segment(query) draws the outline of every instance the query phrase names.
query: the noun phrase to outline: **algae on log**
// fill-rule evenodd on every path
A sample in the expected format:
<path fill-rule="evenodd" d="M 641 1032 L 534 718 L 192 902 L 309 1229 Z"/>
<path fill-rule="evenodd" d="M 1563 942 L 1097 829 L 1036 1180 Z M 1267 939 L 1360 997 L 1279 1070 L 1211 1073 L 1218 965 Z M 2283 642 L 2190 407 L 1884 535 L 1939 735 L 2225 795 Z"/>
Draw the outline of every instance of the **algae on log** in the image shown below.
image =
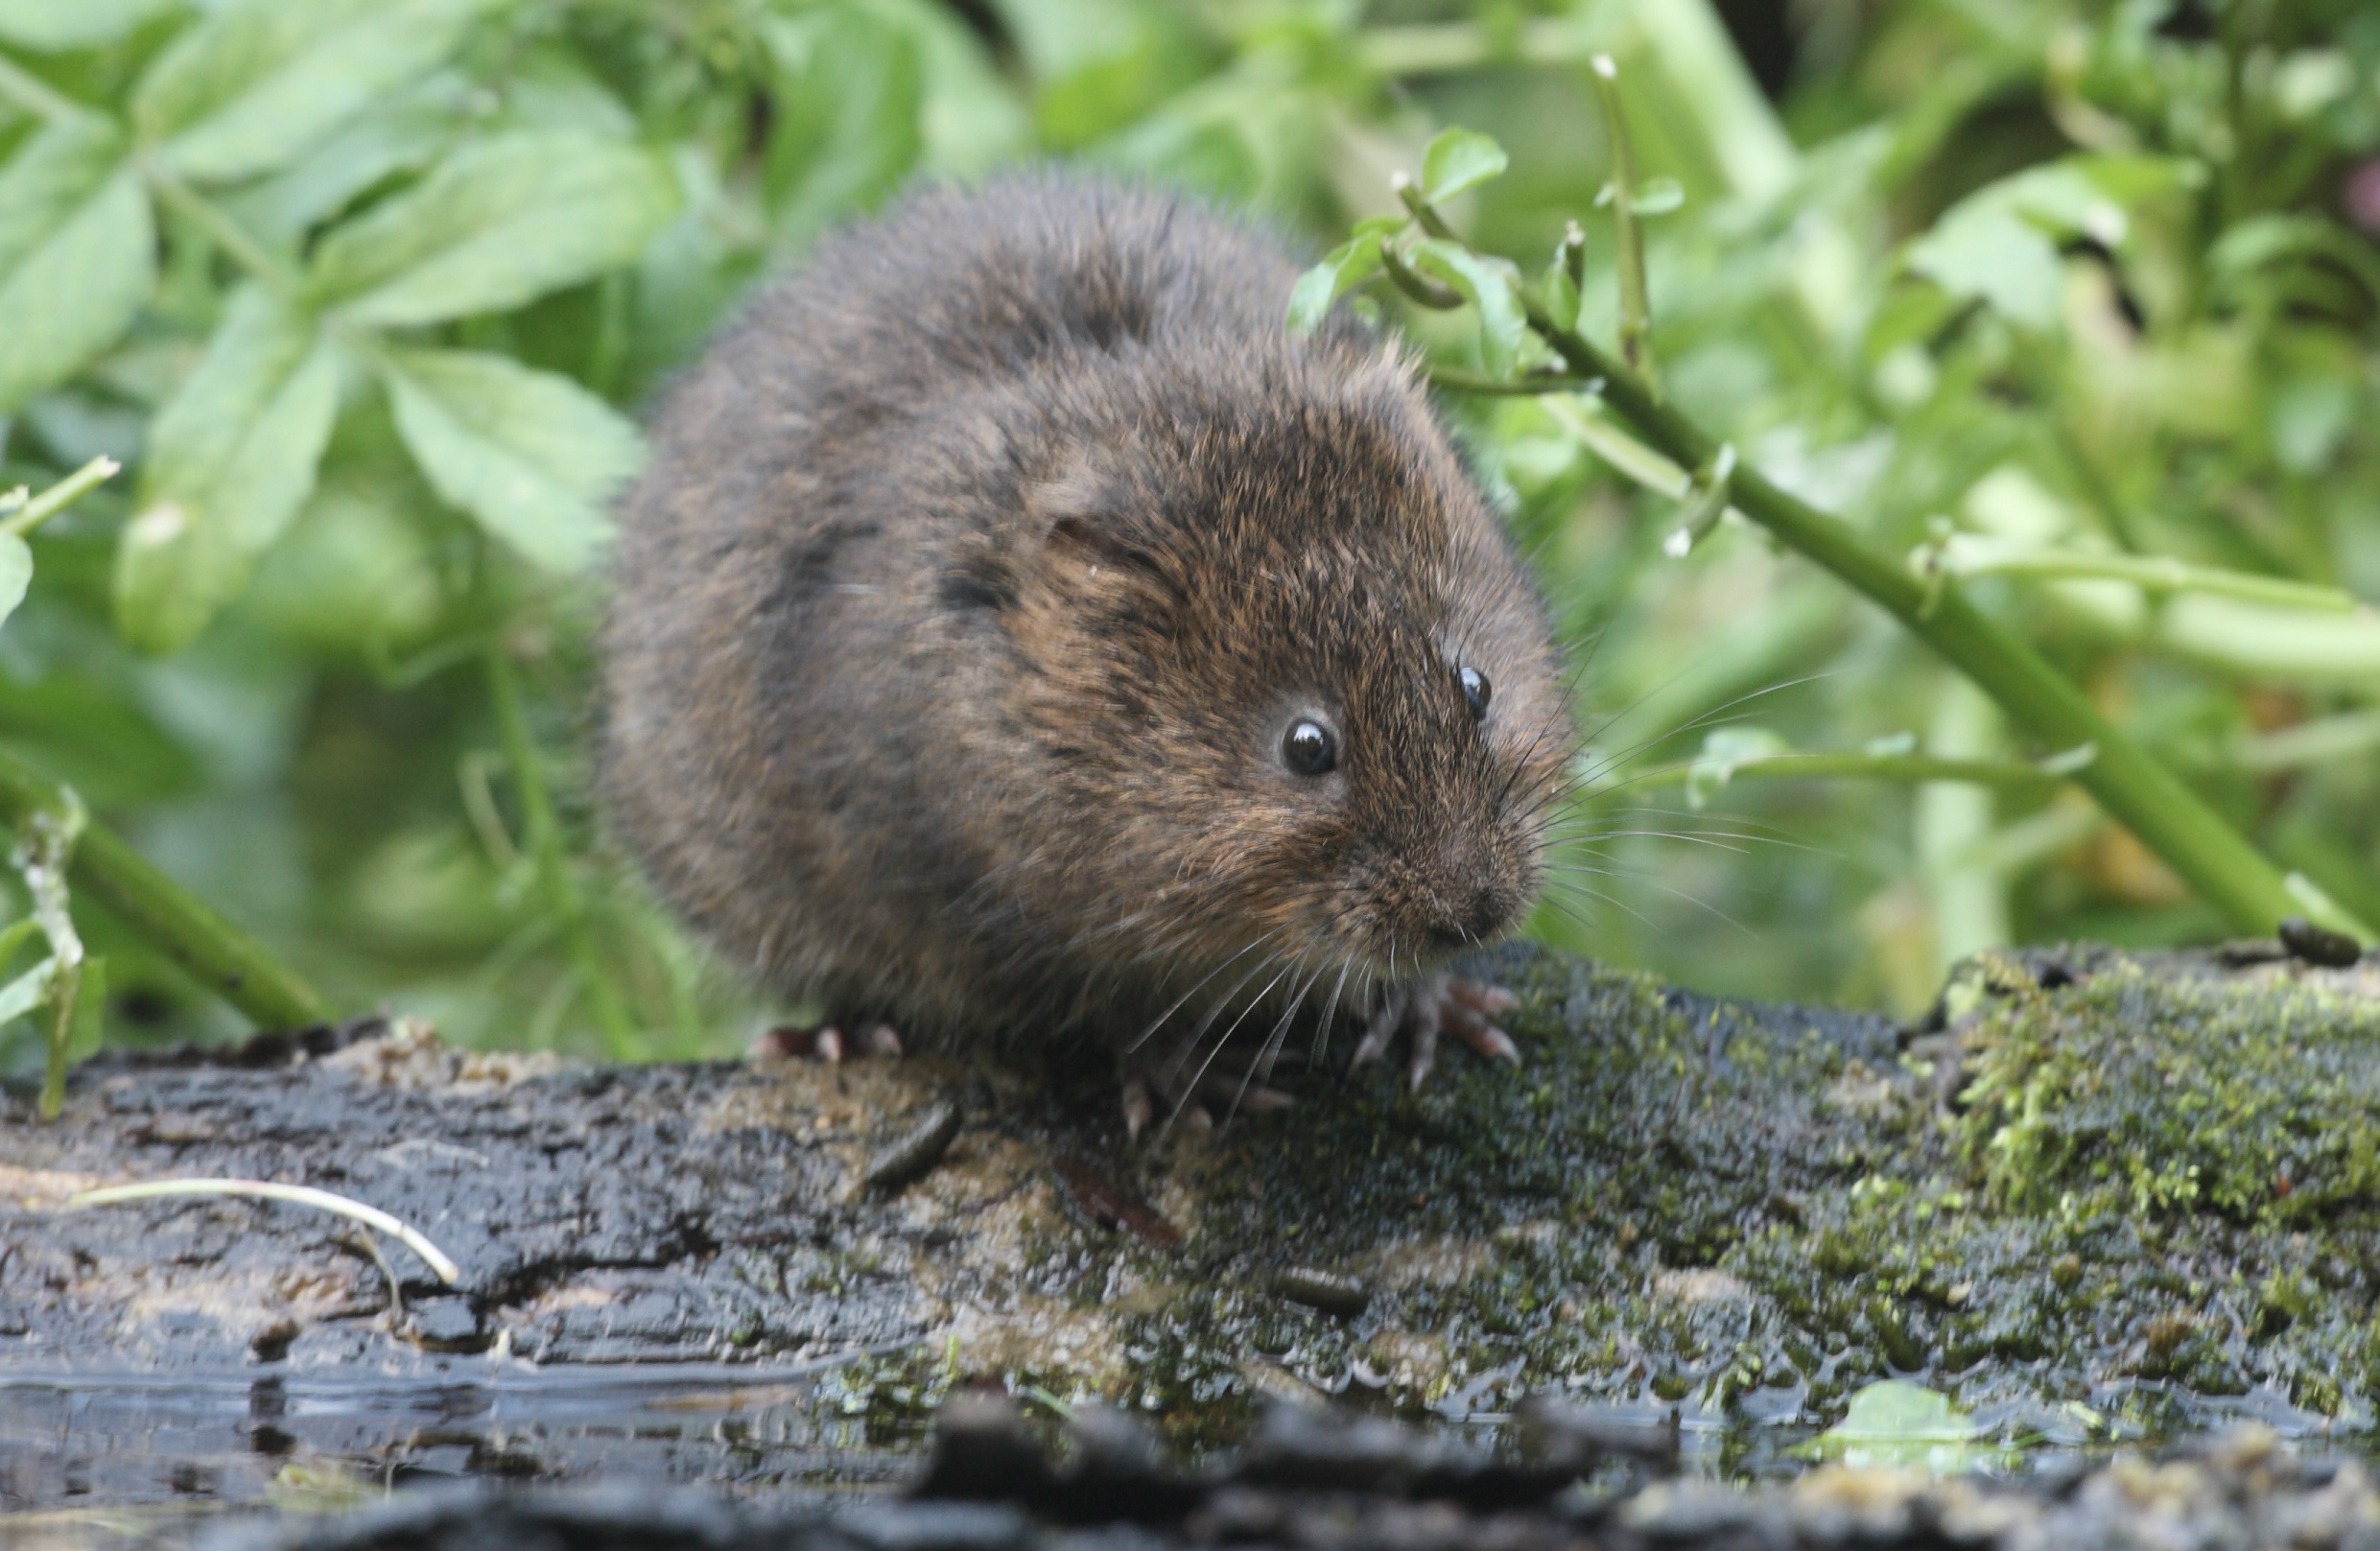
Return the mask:
<path fill-rule="evenodd" d="M 1852 1015 L 1724 1002 L 1520 948 L 1494 967 L 1525 999 L 1510 1022 L 1527 1056 L 1520 1072 L 1451 1059 L 1418 1096 L 1392 1071 L 1289 1073 L 1297 1107 L 1155 1147 L 1127 1146 L 1098 1082 L 1052 1088 L 933 1060 L 595 1069 L 448 1050 L 408 1024 L 259 1047 L 239 1063 L 104 1058 L 76 1072 L 62 1122 L 41 1127 L 20 1094 L 0 1125 L 0 1373 L 310 1370 L 368 1360 L 386 1377 L 497 1362 L 781 1361 L 866 1352 L 856 1383 L 920 1386 L 978 1375 L 1160 1408 L 1177 1427 L 1229 1424 L 1260 1392 L 1369 1389 L 1447 1413 L 1497 1411 L 1524 1390 L 1669 1402 L 1749 1422 L 1833 1419 L 1848 1392 L 1888 1373 L 1920 1377 L 2003 1422 L 2071 1430 L 2098 1418 L 2161 1429 L 2232 1412 L 2314 1413 L 2368 1427 L 2376 1351 L 2370 1292 L 2380 1249 L 2380 981 L 2369 969 L 2319 970 L 2264 953 L 2143 956 L 2098 949 L 1998 955 L 1963 968 L 1929 1030 Z M 183 1199 L 61 1212 L 63 1197 L 92 1184 L 216 1174 L 314 1185 L 365 1200 L 417 1226 L 462 1265 L 461 1286 L 443 1289 L 393 1244 L 409 1309 L 392 1320 L 379 1272 L 338 1219 L 246 1201 Z M 954 1098 L 966 1119 L 940 1161 L 905 1187 L 868 1186 L 869 1160 Z"/>

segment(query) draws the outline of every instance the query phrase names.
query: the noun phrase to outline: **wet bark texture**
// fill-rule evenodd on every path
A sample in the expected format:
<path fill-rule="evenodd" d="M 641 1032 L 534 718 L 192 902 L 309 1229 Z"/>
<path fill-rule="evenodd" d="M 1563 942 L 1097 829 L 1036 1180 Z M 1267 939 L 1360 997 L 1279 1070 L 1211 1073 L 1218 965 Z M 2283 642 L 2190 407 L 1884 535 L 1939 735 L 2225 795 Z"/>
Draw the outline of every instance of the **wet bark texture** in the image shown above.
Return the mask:
<path fill-rule="evenodd" d="M 1187 1445 L 1241 1435 L 1262 1396 L 1362 1395 L 1420 1416 L 1501 1413 L 1526 1392 L 1758 1425 L 1831 1422 L 1852 1390 L 1891 1371 L 1950 1392 L 1990 1428 L 2076 1442 L 2256 1416 L 2291 1426 L 2369 1427 L 2380 1187 L 2380 978 L 2368 964 L 2322 970 L 2254 946 L 2223 953 L 2141 957 L 2095 948 L 1989 958 L 1963 968 L 1930 1025 L 1716 1000 L 1549 954 L 1515 949 L 1496 970 L 1525 999 L 1510 1022 L 1527 1056 L 1518 1073 L 1451 1056 L 1419 1095 L 1390 1070 L 1291 1073 L 1295 1109 L 1132 1147 L 1099 1081 L 1054 1084 L 924 1059 L 599 1069 L 449 1050 L 418 1027 L 367 1024 L 211 1057 L 99 1060 L 76 1072 L 62 1121 L 37 1126 L 22 1093 L 0 1124 L 0 1384 L 213 1376 L 297 1391 L 365 1373 L 398 1388 L 698 1363 L 715 1386 L 796 1375 L 893 1455 L 917 1447 L 923 1418 L 950 1385 L 990 1380 L 1147 1411 Z M 91 1185 L 206 1174 L 318 1185 L 413 1223 L 462 1267 L 450 1289 L 392 1241 L 378 1246 L 404 1283 L 401 1316 L 368 1247 L 343 1220 L 284 1205 L 195 1199 L 62 1211 L 64 1197 Z M 62 1489 L 48 1475 L 12 1488 L 21 1503 Z M 739 1480 L 733 1461 L 674 1476 Z"/>

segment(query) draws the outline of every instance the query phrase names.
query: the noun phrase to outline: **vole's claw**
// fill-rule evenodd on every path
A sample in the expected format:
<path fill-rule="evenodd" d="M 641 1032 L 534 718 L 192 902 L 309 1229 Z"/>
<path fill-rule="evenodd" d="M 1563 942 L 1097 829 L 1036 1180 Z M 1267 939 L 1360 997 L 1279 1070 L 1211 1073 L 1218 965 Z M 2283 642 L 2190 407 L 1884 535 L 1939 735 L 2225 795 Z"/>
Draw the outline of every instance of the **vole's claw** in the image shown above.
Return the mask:
<path fill-rule="evenodd" d="M 779 1025 L 766 1030 L 754 1041 L 747 1054 L 754 1060 L 806 1059 L 837 1065 L 848 1055 L 895 1059 L 905 1053 L 898 1033 L 889 1023 L 879 1022 L 867 1026 L 854 1038 L 833 1022 L 814 1026 Z"/>
<path fill-rule="evenodd" d="M 1270 1114 L 1294 1107 L 1295 1099 L 1289 1093 L 1259 1084 L 1252 1084 L 1243 1092 L 1235 1094 L 1235 1103 L 1238 1111 L 1251 1115 Z"/>
<path fill-rule="evenodd" d="M 1382 1004 L 1372 1016 L 1351 1060 L 1351 1067 L 1359 1068 L 1369 1064 L 1383 1055 L 1402 1024 L 1404 1011 L 1404 997 L 1402 990 L 1391 990 Z"/>
<path fill-rule="evenodd" d="M 1409 1042 L 1408 1083 L 1411 1091 L 1417 1092 L 1424 1086 L 1434 1066 L 1436 1046 L 1444 1022 L 1441 999 L 1424 987 L 1407 997 L 1402 1022 Z"/>
<path fill-rule="evenodd" d="M 1205 1133 L 1239 1114 L 1258 1116 L 1276 1113 L 1294 1105 L 1293 1096 L 1261 1082 L 1262 1071 L 1209 1071 L 1185 1092 L 1163 1075 L 1129 1074 L 1122 1083 L 1122 1106 L 1128 1137 L 1136 1142 L 1163 1112 L 1165 1118 L 1158 1131 L 1178 1124 L 1194 1133 Z"/>
<path fill-rule="evenodd" d="M 1460 978 L 1449 980 L 1445 994 L 1469 1010 L 1490 1019 L 1517 1008 L 1520 999 L 1518 995 L 1503 987 L 1488 983 Z"/>
<path fill-rule="evenodd" d="M 1482 1017 L 1482 1002 L 1500 1003 L 1498 1010 L 1518 1004 L 1518 998 L 1498 987 L 1481 987 L 1471 982 L 1455 981 L 1448 989 L 1449 1003 L 1442 1009 L 1444 1026 L 1481 1057 L 1518 1068 L 1521 1064 L 1519 1048 L 1506 1032 Z M 1494 993 L 1492 997 L 1476 993 Z"/>
<path fill-rule="evenodd" d="M 1127 1077 L 1122 1084 L 1122 1108 L 1129 1140 L 1136 1143 L 1154 1117 L 1155 1105 L 1149 1084 L 1143 1077 Z"/>
<path fill-rule="evenodd" d="M 1441 1034 L 1449 1034 L 1483 1058 L 1514 1067 L 1520 1066 L 1520 1049 L 1506 1032 L 1489 1020 L 1519 1005 L 1520 998 L 1500 985 L 1433 975 L 1391 989 L 1369 1021 L 1351 1061 L 1357 1068 L 1379 1058 L 1402 1034 L 1408 1046 L 1407 1073 L 1410 1087 L 1418 1092 L 1432 1071 Z"/>

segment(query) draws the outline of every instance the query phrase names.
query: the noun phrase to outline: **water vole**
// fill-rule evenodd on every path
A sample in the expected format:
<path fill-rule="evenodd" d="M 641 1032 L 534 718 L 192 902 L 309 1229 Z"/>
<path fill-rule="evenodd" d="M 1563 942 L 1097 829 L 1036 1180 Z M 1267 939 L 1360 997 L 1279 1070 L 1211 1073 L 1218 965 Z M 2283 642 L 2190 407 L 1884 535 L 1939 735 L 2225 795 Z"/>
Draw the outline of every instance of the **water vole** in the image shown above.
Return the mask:
<path fill-rule="evenodd" d="M 1226 219 L 1166 195 L 1049 176 L 919 196 L 826 242 L 801 272 L 766 292 L 667 398 L 648 471 L 624 503 L 605 654 L 603 785 L 612 815 L 664 896 L 733 960 L 842 1016 L 891 1019 L 909 1038 L 1017 1047 L 1102 1043 L 1127 1054 L 1127 1107 L 1145 1116 L 1146 1087 L 1187 1096 L 1229 1039 L 1233 1083 L 1271 1064 L 1298 1007 L 1367 1019 L 1359 1058 L 1404 1035 L 1418 1082 L 1442 1027 L 1489 1055 L 1514 1055 L 1491 1019 L 1502 994 L 1446 975 L 1451 957 L 1508 932 L 1533 902 L 1574 735 L 1542 600 L 1416 384 L 1410 364 L 1350 317 L 1292 340 L 1282 320 L 1295 268 L 1272 244 Z"/>

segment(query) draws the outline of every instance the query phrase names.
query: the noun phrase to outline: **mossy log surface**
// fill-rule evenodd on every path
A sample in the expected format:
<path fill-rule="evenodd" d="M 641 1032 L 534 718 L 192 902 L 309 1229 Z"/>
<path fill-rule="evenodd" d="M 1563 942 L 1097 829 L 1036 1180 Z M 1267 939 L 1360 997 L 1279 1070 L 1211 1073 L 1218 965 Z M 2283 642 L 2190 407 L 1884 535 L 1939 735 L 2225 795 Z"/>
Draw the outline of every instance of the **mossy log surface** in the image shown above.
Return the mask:
<path fill-rule="evenodd" d="M 0 1384 L 105 1374 L 288 1375 L 370 1371 L 384 1382 L 642 1362 L 793 1366 L 838 1358 L 843 1406 L 913 1404 L 953 1381 L 986 1377 L 1156 1411 L 1191 1442 L 1229 1433 L 1261 1395 L 1367 1392 L 1417 1413 L 1481 1415 L 1537 1390 L 1742 1423 L 1830 1422 L 1850 1391 L 1888 1373 L 1923 1379 L 1998 1426 L 2062 1437 L 2187 1427 L 2243 1412 L 2290 1424 L 2369 1427 L 2380 1230 L 2380 971 L 2318 969 L 2255 948 L 2164 957 L 2080 948 L 1971 961 L 1929 1025 L 1717 1000 L 1526 949 L 1494 965 L 1524 1001 L 1509 1022 L 1527 1055 L 1519 1072 L 1451 1056 L 1419 1095 L 1389 1070 L 1291 1073 L 1294 1109 L 1135 1148 L 1112 1117 L 1113 1093 L 920 1059 L 601 1069 L 454 1051 L 401 1022 L 253 1047 L 237 1058 L 103 1059 L 76 1072 L 62 1121 L 40 1126 L 19 1093 L 0 1126 Z M 365 1201 L 415 1225 L 462 1267 L 452 1289 L 389 1242 L 408 1309 L 393 1316 L 381 1271 L 342 1220 L 282 1205 L 190 1198 L 64 1211 L 74 1189 L 183 1175 L 310 1184 Z M 945 1102 L 963 1116 L 947 1151 L 894 1159 L 907 1185 L 867 1180 Z"/>

